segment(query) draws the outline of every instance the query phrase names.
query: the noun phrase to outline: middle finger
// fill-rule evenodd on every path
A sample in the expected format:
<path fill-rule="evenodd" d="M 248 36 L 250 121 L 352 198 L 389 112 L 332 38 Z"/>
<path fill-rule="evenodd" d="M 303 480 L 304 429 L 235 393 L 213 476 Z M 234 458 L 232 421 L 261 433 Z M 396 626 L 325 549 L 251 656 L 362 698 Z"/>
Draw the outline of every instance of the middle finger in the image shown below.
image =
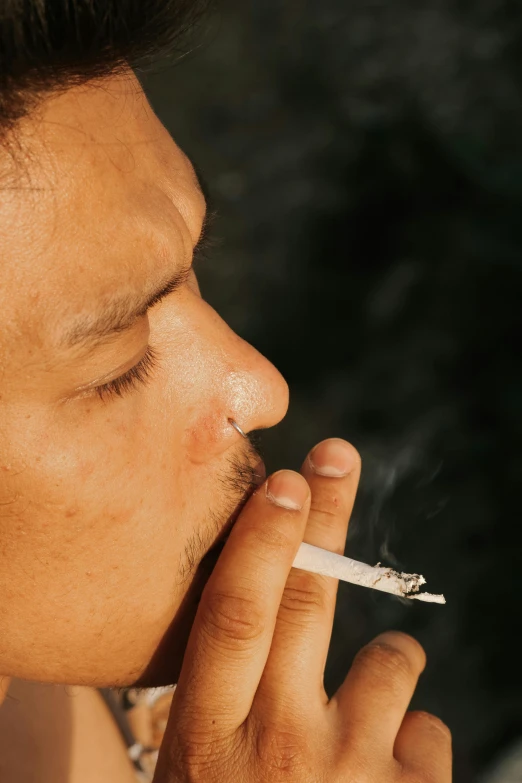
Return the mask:
<path fill-rule="evenodd" d="M 313 698 L 314 690 L 322 704 L 328 701 L 323 685 L 324 671 L 334 617 L 338 580 L 298 569 L 292 568 L 288 577 L 279 609 L 271 648 L 257 694 L 258 705 L 263 708 L 265 699 L 269 700 L 271 709 L 281 696 L 281 679 L 285 678 L 285 704 L 303 705 L 303 693 Z M 344 553 L 348 524 L 355 498 L 360 474 L 360 458 L 356 449 L 344 440 L 332 438 L 318 444 L 307 457 L 300 471 L 311 487 L 311 505 L 304 537 L 305 542 L 340 554 Z"/>

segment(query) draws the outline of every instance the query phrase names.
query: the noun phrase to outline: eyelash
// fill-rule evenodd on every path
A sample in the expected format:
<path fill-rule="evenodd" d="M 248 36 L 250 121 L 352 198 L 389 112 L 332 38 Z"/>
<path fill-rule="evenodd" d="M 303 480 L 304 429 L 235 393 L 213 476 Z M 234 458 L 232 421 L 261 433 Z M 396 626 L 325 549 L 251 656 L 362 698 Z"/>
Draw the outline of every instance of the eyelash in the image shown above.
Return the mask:
<path fill-rule="evenodd" d="M 121 397 L 129 391 L 136 388 L 138 385 L 147 383 L 158 363 L 158 355 L 156 350 L 150 346 L 148 346 L 145 354 L 141 360 L 133 367 L 121 376 L 111 381 L 96 387 L 93 390 L 102 401 L 106 401 L 110 398 Z"/>
<path fill-rule="evenodd" d="M 121 397 L 141 384 L 147 383 L 158 363 L 158 352 L 148 345 L 145 355 L 138 363 L 123 375 L 111 381 L 93 388 L 97 396 L 103 401 L 116 397 Z M 200 239 L 194 248 L 191 269 L 195 267 L 198 261 L 205 259 L 206 253 L 216 242 L 210 233 L 210 227 L 216 216 L 215 210 L 208 211 Z"/>

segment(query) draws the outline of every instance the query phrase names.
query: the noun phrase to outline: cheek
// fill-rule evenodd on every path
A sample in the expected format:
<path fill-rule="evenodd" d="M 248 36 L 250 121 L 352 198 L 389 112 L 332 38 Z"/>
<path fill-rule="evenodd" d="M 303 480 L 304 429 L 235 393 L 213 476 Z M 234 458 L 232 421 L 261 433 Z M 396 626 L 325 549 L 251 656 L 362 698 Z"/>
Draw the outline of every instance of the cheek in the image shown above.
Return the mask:
<path fill-rule="evenodd" d="M 83 581 L 84 591 L 98 589 L 100 582 L 104 582 L 104 591 L 113 590 L 121 595 L 121 580 L 127 580 L 127 592 L 140 574 L 142 588 L 149 574 L 172 585 L 173 566 L 178 560 L 180 544 L 184 537 L 184 498 L 180 491 L 183 484 L 173 433 L 157 433 L 152 422 L 133 414 L 131 427 L 114 413 L 85 419 L 82 424 L 41 427 L 26 432 L 23 447 L 17 449 L 17 459 L 23 470 L 14 469 L 3 491 L 4 499 L 12 501 L 9 513 L 0 516 L 0 529 L 5 547 L 1 559 L 9 554 L 9 562 L 33 574 L 35 580 L 49 585 L 54 581 L 64 596 L 67 584 L 72 590 Z M 179 537 L 174 534 L 174 524 L 179 527 Z"/>
<path fill-rule="evenodd" d="M 141 483 L 157 475 L 157 483 L 162 484 L 162 468 L 176 463 L 176 432 L 157 432 L 154 412 L 145 414 L 124 404 L 119 406 L 100 408 L 80 408 L 74 413 L 49 422 L 32 420 L 30 428 L 25 427 L 23 444 L 18 444 L 17 455 L 24 468 L 19 476 L 18 489 L 38 486 L 38 494 L 34 499 L 35 503 L 45 500 L 57 507 L 69 506 L 76 495 L 89 506 L 98 502 L 112 505 L 114 500 L 123 511 L 126 505 L 134 507 Z"/>
<path fill-rule="evenodd" d="M 181 604 L 186 587 L 180 578 L 185 544 L 195 527 L 204 528 L 210 499 L 202 494 L 199 480 L 184 463 L 179 451 L 180 432 L 157 427 L 155 416 L 142 417 L 135 411 L 119 418 L 115 405 L 110 414 L 92 416 L 82 422 L 44 426 L 43 422 L 26 432 L 23 444 L 17 444 L 16 459 L 6 463 L 10 477 L 3 487 L 3 498 L 13 500 L 0 512 L 0 596 L 0 670 L 27 679 L 74 682 L 92 681 L 115 666 L 130 682 L 150 659 Z M 56 655 L 65 648 L 68 655 Z"/>

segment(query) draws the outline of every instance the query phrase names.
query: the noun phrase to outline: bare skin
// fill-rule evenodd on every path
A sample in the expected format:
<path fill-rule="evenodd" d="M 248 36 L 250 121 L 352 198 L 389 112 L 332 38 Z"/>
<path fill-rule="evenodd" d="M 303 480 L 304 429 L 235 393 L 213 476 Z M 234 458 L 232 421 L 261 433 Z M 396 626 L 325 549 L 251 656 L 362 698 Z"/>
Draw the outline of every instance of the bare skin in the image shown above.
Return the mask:
<path fill-rule="evenodd" d="M 423 649 L 411 636 L 397 632 L 385 632 L 359 652 L 342 686 L 329 701 L 323 686 L 323 675 L 331 633 L 338 582 L 290 567 L 301 540 L 342 553 L 359 478 L 361 464 L 357 452 L 344 441 L 332 439 L 320 443 L 313 452 L 315 471 L 307 458 L 299 473 L 280 470 L 250 500 L 235 525 L 203 593 L 189 642 L 159 759 L 155 783 L 232 780 L 247 783 L 261 781 L 303 783 L 374 783 L 451 783 L 451 734 L 438 718 L 423 712 L 406 712 L 426 659 Z M 346 471 L 346 476 L 334 478 L 317 473 L 326 466 Z M 292 499 L 301 510 L 281 508 L 275 498 Z"/>
<path fill-rule="evenodd" d="M 292 481 L 302 504 L 300 510 L 282 508 L 260 487 L 258 455 L 227 421 L 233 417 L 246 432 L 278 424 L 288 409 L 288 385 L 270 362 L 232 332 L 201 296 L 194 270 L 187 272 L 177 289 L 97 344 L 66 346 L 65 335 L 76 336 L 103 306 L 149 292 L 189 265 L 204 222 L 205 204 L 191 165 L 156 117 L 131 71 L 50 97 L 18 127 L 15 157 L 0 150 L 0 256 L 3 260 L 0 293 L 0 595 L 0 674 L 6 678 L 97 687 L 178 683 L 155 782 L 232 781 L 447 783 L 451 780 L 450 733 L 435 717 L 406 711 L 426 658 L 418 642 L 401 633 L 387 634 L 362 651 L 337 694 L 329 702 L 322 685 L 337 587 L 333 581 L 290 568 L 301 540 L 342 552 L 361 465 L 355 449 L 341 440 L 328 440 L 313 454 L 317 465 L 338 464 L 345 449 L 350 463 L 342 478 L 321 475 L 305 460 L 300 474 L 286 471 L 270 478 L 273 497 L 281 480 Z M 105 387 L 141 362 L 151 347 L 159 358 L 146 382 L 128 383 L 112 396 Z M 220 558 L 209 549 L 231 529 Z"/>
<path fill-rule="evenodd" d="M 247 432 L 275 425 L 285 415 L 288 404 L 288 385 L 271 363 L 235 334 L 201 297 L 194 270 L 179 288 L 100 343 L 64 345 L 66 332 L 74 332 L 118 300 L 142 297 L 188 266 L 203 225 L 205 203 L 191 165 L 154 114 L 132 72 L 51 97 L 19 127 L 14 157 L 0 149 L 0 250 L 2 282 L 0 289 L 0 595 L 0 674 L 26 679 L 90 685 L 164 685 L 176 681 L 198 598 L 208 572 L 201 560 L 257 484 L 253 474 L 260 455 L 227 422 L 234 417 Z M 151 346 L 158 358 L 147 382 L 127 386 L 120 396 L 95 391 L 133 369 Z"/>
<path fill-rule="evenodd" d="M 0 780 L 13 783 L 135 783 L 136 777 L 115 723 L 98 691 L 82 686 L 57 686 L 13 680 L 7 697 L 0 711 Z"/>

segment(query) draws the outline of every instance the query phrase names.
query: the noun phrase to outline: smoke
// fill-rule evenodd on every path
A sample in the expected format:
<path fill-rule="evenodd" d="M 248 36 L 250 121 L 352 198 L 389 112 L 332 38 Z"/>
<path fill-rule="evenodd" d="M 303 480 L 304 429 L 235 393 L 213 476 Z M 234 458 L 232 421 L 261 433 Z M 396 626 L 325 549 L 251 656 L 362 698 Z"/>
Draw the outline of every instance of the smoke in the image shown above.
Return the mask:
<path fill-rule="evenodd" d="M 400 539 L 409 531 L 414 530 L 441 511 L 448 498 L 433 497 L 433 492 L 428 492 L 428 487 L 434 482 L 442 467 L 441 460 L 435 464 L 426 451 L 417 444 L 404 444 L 391 453 L 374 452 L 363 455 L 364 473 L 360 492 L 361 500 L 350 530 L 352 543 L 364 551 L 366 560 L 374 559 L 399 571 L 406 569 L 400 557 Z"/>

